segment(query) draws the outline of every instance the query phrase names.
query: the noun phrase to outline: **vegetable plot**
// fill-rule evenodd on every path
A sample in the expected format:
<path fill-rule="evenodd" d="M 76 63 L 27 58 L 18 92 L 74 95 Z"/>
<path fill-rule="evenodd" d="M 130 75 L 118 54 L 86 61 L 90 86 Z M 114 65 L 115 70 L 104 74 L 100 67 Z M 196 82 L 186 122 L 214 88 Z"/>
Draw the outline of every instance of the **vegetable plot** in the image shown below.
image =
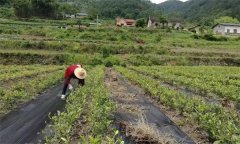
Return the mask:
<path fill-rule="evenodd" d="M 208 96 L 212 93 L 219 97 L 220 98 L 224 99 L 228 99 L 240 103 L 240 88 L 239 90 L 240 82 L 240 68 L 236 67 L 201 67 L 156 67 L 152 66 L 154 67 L 131 67 L 134 69 L 145 73 L 160 79 L 165 82 L 170 83 L 177 86 L 185 86 L 193 90 L 194 91 L 205 95 Z"/>
<path fill-rule="evenodd" d="M 30 100 L 35 97 L 38 93 L 42 92 L 46 89 L 55 84 L 56 84 L 62 79 L 63 75 L 63 67 L 61 66 L 43 66 L 39 67 L 35 65 L 31 65 L 33 66 L 17 66 L 11 67 L 1 66 L 1 68 L 6 68 L 8 72 L 4 73 L 1 74 L 1 78 L 0 95 L 1 95 L 0 100 L 0 115 L 6 114 L 8 112 L 19 106 L 21 104 Z M 26 68 L 26 71 L 21 69 Z"/>
<path fill-rule="evenodd" d="M 165 105 L 171 108 L 176 109 L 181 113 L 185 115 L 190 119 L 194 121 L 209 134 L 209 138 L 213 141 L 224 143 L 236 143 L 240 142 L 240 119 L 236 113 L 226 109 L 221 106 L 207 103 L 201 99 L 196 97 L 190 97 L 176 90 L 173 90 L 165 86 L 160 85 L 161 79 L 157 80 L 149 76 L 144 75 L 132 70 L 121 67 L 116 67 L 116 69 L 129 79 L 136 83 L 142 87 L 147 91 L 151 93 L 152 96 Z M 139 70 L 145 72 L 149 71 L 150 75 L 152 71 L 155 75 L 158 71 L 154 70 L 150 67 L 145 67 L 143 68 L 139 68 Z M 159 67 L 159 73 L 162 73 Z"/>
<path fill-rule="evenodd" d="M 51 136 L 46 136 L 46 143 L 75 143 L 79 142 L 84 143 L 113 143 L 115 142 L 113 133 L 113 129 L 111 127 L 112 120 L 110 118 L 115 106 L 112 102 L 109 97 L 109 93 L 103 83 L 104 79 L 104 71 L 103 67 L 96 67 L 89 71 L 89 75 L 88 75 L 85 86 L 76 90 L 75 92 L 71 93 L 67 100 L 66 110 L 58 115 L 52 117 L 52 128 L 55 133 Z M 115 135 L 118 133 L 116 131 Z"/>

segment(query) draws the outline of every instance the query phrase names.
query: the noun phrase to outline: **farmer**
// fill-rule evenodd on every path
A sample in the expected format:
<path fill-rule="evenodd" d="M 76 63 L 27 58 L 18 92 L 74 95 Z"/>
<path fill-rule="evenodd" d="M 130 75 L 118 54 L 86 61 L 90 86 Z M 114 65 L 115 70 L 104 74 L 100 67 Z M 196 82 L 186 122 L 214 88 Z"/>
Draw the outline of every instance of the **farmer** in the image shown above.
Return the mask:
<path fill-rule="evenodd" d="M 73 87 L 70 82 L 71 82 L 72 77 L 74 79 L 78 79 L 78 84 L 82 86 L 85 84 L 85 80 L 84 80 L 87 74 L 86 75 L 86 71 L 83 67 L 82 69 L 82 65 L 72 65 L 68 67 L 67 68 L 65 72 L 64 79 L 65 79 L 64 81 L 64 85 L 63 87 L 61 99 L 65 100 L 66 96 L 66 91 L 68 87 L 70 91 L 71 89 L 72 91 Z"/>

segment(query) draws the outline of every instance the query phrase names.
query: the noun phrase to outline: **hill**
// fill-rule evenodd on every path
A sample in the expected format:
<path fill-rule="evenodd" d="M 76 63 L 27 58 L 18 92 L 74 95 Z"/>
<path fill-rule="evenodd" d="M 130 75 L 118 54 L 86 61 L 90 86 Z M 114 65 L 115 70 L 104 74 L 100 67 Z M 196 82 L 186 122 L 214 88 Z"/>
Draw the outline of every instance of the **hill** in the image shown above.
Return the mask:
<path fill-rule="evenodd" d="M 170 0 L 165 2 L 158 5 L 158 6 L 165 14 L 170 15 L 174 13 L 176 13 L 182 17 L 183 19 L 194 22 L 199 21 L 205 24 L 209 24 L 213 22 L 213 20 L 221 16 L 229 16 L 240 19 L 240 10 L 239 12 L 240 6 L 240 1 L 238 0 L 190 0 L 186 2 L 182 2 L 177 0 Z"/>

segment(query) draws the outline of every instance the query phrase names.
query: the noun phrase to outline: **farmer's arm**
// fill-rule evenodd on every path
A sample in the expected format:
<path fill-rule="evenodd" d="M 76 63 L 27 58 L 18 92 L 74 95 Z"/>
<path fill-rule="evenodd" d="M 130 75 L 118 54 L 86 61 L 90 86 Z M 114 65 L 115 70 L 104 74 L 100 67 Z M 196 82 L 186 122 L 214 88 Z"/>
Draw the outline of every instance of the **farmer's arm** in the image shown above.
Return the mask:
<path fill-rule="evenodd" d="M 84 86 L 85 84 L 85 80 L 83 79 L 79 79 L 78 82 L 79 85 Z"/>

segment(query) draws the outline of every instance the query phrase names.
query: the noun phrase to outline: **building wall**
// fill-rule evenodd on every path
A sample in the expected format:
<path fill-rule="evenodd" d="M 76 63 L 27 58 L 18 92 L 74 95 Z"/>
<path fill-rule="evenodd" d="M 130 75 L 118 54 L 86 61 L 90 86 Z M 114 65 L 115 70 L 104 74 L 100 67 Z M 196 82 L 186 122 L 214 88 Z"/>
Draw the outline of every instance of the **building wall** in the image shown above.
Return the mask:
<path fill-rule="evenodd" d="M 229 26 L 219 25 L 215 27 L 214 28 L 213 30 L 215 34 L 223 34 L 221 35 L 230 34 L 235 34 L 234 31 L 234 29 L 237 29 L 237 34 L 240 34 L 240 27 L 236 26 Z M 228 32 L 229 29 L 229 34 Z"/>
<path fill-rule="evenodd" d="M 152 21 L 150 20 L 148 20 L 148 28 L 152 27 Z"/>
<path fill-rule="evenodd" d="M 216 28 L 215 26 L 213 30 L 215 34 L 220 34 L 224 35 L 225 33 L 225 27 L 221 25 L 217 25 Z"/>
<path fill-rule="evenodd" d="M 225 26 L 225 31 L 223 31 L 227 34 L 229 29 L 230 33 L 231 34 L 235 34 L 234 31 L 235 28 L 237 30 L 237 34 L 240 34 L 240 27 L 234 26 Z"/>

